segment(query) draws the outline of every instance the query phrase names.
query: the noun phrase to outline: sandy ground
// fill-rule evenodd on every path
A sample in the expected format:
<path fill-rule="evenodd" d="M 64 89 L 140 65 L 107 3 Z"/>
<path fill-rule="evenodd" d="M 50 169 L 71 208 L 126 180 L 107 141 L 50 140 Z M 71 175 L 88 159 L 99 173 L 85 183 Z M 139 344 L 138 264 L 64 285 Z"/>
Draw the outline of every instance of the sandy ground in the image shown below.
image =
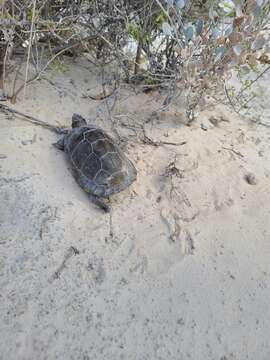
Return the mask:
<path fill-rule="evenodd" d="M 150 115 L 158 106 L 159 94 L 135 95 L 126 87 L 117 91 L 118 100 L 113 107 L 113 101 L 94 101 L 81 96 L 88 92 L 94 94 L 100 92 L 100 75 L 85 62 L 79 62 L 64 74 L 47 74 L 48 81 L 39 81 L 29 86 L 26 101 L 17 101 L 16 108 L 53 124 L 70 126 L 72 112 L 79 112 L 91 121 L 123 139 L 122 145 L 138 171 L 138 179 L 130 188 L 112 198 L 112 216 L 103 213 L 92 204 L 73 179 L 64 155 L 51 145 L 58 137 L 47 130 L 0 113 L 0 360 L 56 359 L 67 360 L 119 359 L 138 360 L 221 360 L 270 360 L 270 184 L 270 129 L 241 119 L 230 110 L 223 107 L 204 111 L 190 127 L 184 126 L 181 111 L 172 110 L 156 117 Z M 146 120 L 145 135 L 154 141 L 184 143 L 180 145 L 148 144 L 143 141 L 142 125 Z M 115 119 L 113 125 L 108 112 L 110 107 Z M 265 115 L 269 116 L 269 99 L 266 103 Z"/>

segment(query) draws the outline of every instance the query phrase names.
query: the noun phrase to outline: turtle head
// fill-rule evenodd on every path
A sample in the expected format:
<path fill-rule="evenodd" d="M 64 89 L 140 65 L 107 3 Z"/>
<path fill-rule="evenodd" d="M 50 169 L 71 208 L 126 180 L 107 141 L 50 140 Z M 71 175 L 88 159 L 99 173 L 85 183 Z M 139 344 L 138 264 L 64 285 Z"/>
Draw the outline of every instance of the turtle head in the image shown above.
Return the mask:
<path fill-rule="evenodd" d="M 87 125 L 87 122 L 86 121 L 81 115 L 74 113 L 72 117 L 72 128 L 73 128 L 79 127 Z"/>

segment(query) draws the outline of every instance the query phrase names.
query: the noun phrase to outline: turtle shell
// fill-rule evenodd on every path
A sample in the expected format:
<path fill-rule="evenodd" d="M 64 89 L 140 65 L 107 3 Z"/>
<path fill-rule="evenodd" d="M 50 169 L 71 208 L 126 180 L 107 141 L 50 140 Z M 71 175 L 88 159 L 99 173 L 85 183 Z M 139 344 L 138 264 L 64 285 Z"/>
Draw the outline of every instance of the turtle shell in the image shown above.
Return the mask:
<path fill-rule="evenodd" d="M 131 161 L 125 155 L 112 138 L 101 129 L 91 126 L 82 126 L 71 130 L 64 138 L 64 149 L 70 159 L 74 172 L 74 176 L 81 187 L 87 192 L 99 197 L 106 197 L 119 192 L 123 190 L 136 180 L 137 171 Z"/>

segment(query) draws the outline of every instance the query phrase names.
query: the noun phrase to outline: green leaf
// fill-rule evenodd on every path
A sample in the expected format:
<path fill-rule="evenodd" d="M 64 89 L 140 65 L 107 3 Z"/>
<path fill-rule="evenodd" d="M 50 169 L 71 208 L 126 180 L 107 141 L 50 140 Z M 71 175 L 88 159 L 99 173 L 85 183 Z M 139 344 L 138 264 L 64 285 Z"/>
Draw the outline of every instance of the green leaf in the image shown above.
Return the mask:
<path fill-rule="evenodd" d="M 221 60 L 223 58 L 227 51 L 227 48 L 223 46 L 218 47 L 215 51 L 215 56 L 216 54 L 215 61 L 216 62 L 217 62 Z"/>
<path fill-rule="evenodd" d="M 171 36 L 172 34 L 172 29 L 169 23 L 167 22 L 163 22 L 162 26 L 162 30 L 165 35 L 167 36 Z"/>
<path fill-rule="evenodd" d="M 185 37 L 187 42 L 193 39 L 194 33 L 194 29 L 192 25 L 188 26 L 184 31 Z"/>
<path fill-rule="evenodd" d="M 141 30 L 139 26 L 140 25 L 138 25 L 134 23 L 129 23 L 127 26 L 127 31 L 128 35 L 134 39 L 134 40 L 139 41 L 141 36 Z"/>
<path fill-rule="evenodd" d="M 196 34 L 197 36 L 201 34 L 203 29 L 203 25 L 204 25 L 203 19 L 198 19 L 195 24 L 196 32 Z"/>
<path fill-rule="evenodd" d="M 157 26 L 160 27 L 161 27 L 164 22 L 167 21 L 167 16 L 165 12 L 163 11 L 162 10 L 156 18 L 155 21 Z"/>

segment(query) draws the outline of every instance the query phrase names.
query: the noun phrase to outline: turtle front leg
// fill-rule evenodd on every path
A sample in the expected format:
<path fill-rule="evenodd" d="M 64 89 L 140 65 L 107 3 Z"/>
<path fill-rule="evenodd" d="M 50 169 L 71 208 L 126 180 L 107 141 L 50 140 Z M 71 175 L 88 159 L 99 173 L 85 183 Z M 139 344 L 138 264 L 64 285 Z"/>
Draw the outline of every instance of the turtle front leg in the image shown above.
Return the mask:
<path fill-rule="evenodd" d="M 64 136 L 60 138 L 57 142 L 52 144 L 54 146 L 58 149 L 64 151 L 64 141 L 65 137 Z"/>
<path fill-rule="evenodd" d="M 99 198 L 97 196 L 90 194 L 88 194 L 91 201 L 103 210 L 104 212 L 109 213 L 111 210 L 111 208 L 109 204 L 107 204 Z"/>

